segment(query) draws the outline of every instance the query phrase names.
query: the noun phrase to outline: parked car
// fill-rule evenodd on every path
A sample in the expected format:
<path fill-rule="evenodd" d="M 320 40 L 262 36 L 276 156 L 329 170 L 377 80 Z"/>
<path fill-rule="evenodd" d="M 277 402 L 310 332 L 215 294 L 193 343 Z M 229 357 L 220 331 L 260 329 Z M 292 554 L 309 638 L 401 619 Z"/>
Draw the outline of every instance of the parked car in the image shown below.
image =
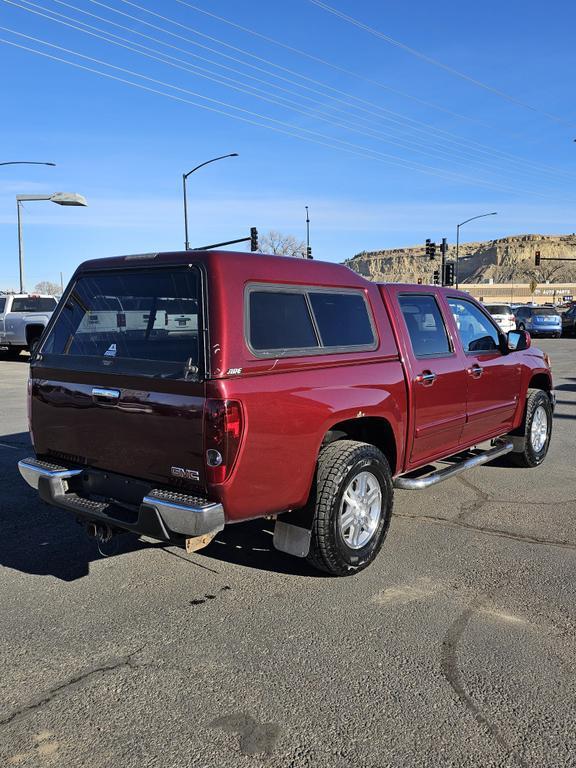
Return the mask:
<path fill-rule="evenodd" d="M 34 351 L 49 320 L 57 305 L 57 299 L 53 296 L 33 294 L 0 294 L 0 348 L 4 348 L 9 356 L 18 356 L 22 350 Z"/>
<path fill-rule="evenodd" d="M 484 304 L 485 308 L 505 333 L 516 328 L 516 320 L 511 305 L 505 304 Z"/>
<path fill-rule="evenodd" d="M 576 336 L 576 305 L 572 305 L 571 307 L 564 312 L 561 316 L 562 328 L 562 332 L 567 335 Z"/>
<path fill-rule="evenodd" d="M 88 261 L 77 269 L 31 363 L 29 387 L 30 426 L 35 455 L 18 463 L 23 476 L 45 501 L 86 522 L 88 531 L 102 540 L 123 529 L 198 549 L 226 525 L 265 516 L 275 516 L 274 544 L 279 550 L 308 559 L 317 568 L 339 576 L 354 573 L 372 562 L 383 544 L 392 514 L 393 489 L 420 490 L 503 455 L 524 468 L 541 465 L 550 444 L 554 398 L 549 360 L 521 330 L 504 334 L 483 307 L 463 291 L 433 286 L 371 283 L 342 265 L 256 254 L 215 251 L 187 251 Z M 446 467 L 430 470 L 430 464 L 454 456 Z M 472 449 L 487 440 L 488 448 Z"/>
<path fill-rule="evenodd" d="M 562 322 L 560 314 L 555 308 L 551 307 L 534 305 L 519 308 L 515 315 L 517 328 L 520 330 L 528 330 L 532 336 L 548 336 L 559 338 L 562 333 Z"/>

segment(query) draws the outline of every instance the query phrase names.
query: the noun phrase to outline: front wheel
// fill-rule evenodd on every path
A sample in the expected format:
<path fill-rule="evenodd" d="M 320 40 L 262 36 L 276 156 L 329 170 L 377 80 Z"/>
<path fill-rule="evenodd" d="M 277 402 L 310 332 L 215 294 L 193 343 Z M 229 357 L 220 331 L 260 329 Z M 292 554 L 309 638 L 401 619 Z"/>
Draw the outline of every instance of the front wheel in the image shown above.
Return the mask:
<path fill-rule="evenodd" d="M 349 440 L 341 440 L 330 444 L 321 451 L 318 461 L 312 534 L 308 561 L 317 568 L 337 576 L 350 575 L 365 568 L 374 560 L 382 545 L 389 527 L 393 500 L 392 476 L 388 462 L 382 452 L 370 444 Z"/>
<path fill-rule="evenodd" d="M 524 439 L 523 450 L 510 454 L 512 460 L 518 465 L 524 467 L 536 467 L 544 461 L 548 451 L 551 437 L 553 413 L 550 398 L 546 392 L 538 389 L 528 389 L 523 428 Z"/>

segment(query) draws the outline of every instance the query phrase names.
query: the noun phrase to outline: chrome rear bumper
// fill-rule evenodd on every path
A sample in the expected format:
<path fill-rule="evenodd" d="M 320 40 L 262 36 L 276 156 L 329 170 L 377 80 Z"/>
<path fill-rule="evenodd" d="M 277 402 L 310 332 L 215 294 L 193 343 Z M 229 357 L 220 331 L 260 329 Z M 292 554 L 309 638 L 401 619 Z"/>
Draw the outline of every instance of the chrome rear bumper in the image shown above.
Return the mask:
<path fill-rule="evenodd" d="M 85 497 L 79 494 L 80 479 L 85 472 L 90 472 L 89 468 L 68 468 L 43 461 L 32 457 L 20 461 L 18 465 L 21 475 L 32 488 L 36 489 L 43 500 L 48 503 L 74 513 L 77 517 L 106 524 L 111 527 L 166 540 L 179 536 L 192 537 L 218 532 L 224 528 L 225 516 L 222 504 L 199 497 L 171 491 L 152 489 L 142 498 L 139 508 L 127 513 L 126 506 L 109 501 L 102 501 Z"/>

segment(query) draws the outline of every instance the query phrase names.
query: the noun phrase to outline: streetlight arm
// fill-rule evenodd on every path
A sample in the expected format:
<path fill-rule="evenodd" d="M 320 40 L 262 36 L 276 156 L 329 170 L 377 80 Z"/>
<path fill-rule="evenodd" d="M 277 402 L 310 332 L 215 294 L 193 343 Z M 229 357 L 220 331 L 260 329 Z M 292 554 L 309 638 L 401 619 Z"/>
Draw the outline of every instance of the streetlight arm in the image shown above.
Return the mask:
<path fill-rule="evenodd" d="M 41 201 L 47 201 L 51 200 L 52 195 L 29 195 L 23 194 L 25 195 L 17 195 L 16 198 L 17 202 Z"/>
<path fill-rule="evenodd" d="M 455 276 L 456 288 L 460 287 L 459 286 L 459 235 L 460 227 L 469 222 L 477 219 L 493 215 L 497 215 L 497 212 L 492 212 L 483 214 L 472 217 L 464 221 L 457 225 L 456 253 L 456 259 Z"/>
<path fill-rule="evenodd" d="M 489 216 L 496 215 L 497 215 L 497 212 L 490 212 L 492 213 L 488 213 L 472 217 L 464 221 L 456 226 L 460 227 L 469 222 L 473 220 Z"/>
<path fill-rule="evenodd" d="M 187 179 L 189 175 L 190 175 L 202 167 L 209 164 L 225 158 L 238 156 L 238 153 L 231 153 L 223 156 L 220 156 L 204 162 L 197 166 L 187 173 L 183 174 L 184 179 Z"/>
<path fill-rule="evenodd" d="M 34 164 L 50 166 L 54 167 L 57 165 L 51 162 L 31 161 L 9 161 L 7 162 L 0 162 L 0 166 L 8 165 L 23 164 Z"/>

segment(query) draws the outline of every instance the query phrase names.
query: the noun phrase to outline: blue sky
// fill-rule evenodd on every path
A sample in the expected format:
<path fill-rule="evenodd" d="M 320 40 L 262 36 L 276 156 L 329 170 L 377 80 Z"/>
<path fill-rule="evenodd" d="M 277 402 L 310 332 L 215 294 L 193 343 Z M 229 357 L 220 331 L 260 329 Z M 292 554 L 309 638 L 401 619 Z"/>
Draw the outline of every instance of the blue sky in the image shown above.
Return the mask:
<path fill-rule="evenodd" d="M 338 262 L 360 251 L 421 243 L 427 237 L 454 240 L 456 223 L 476 214 L 498 210 L 498 216 L 468 224 L 462 235 L 466 241 L 530 232 L 562 233 L 576 230 L 576 101 L 574 97 L 576 6 L 567 0 L 548 5 L 532 0 L 486 0 L 474 7 L 451 0 L 388 2 L 369 0 L 292 0 L 282 3 L 213 0 L 0 0 L 2 160 L 49 160 L 58 167 L 0 166 L 0 289 L 18 286 L 15 194 L 76 191 L 87 196 L 89 208 L 63 208 L 46 202 L 26 204 L 24 226 L 27 288 L 42 280 L 68 279 L 77 264 L 88 257 L 183 248 L 181 173 L 211 157 L 235 151 L 241 155 L 201 169 L 189 179 L 191 242 L 198 245 L 243 236 L 253 226 L 305 236 L 305 205 L 310 205 L 312 242 L 315 257 Z M 131 85 L 26 50 L 11 43 L 129 81 Z"/>

